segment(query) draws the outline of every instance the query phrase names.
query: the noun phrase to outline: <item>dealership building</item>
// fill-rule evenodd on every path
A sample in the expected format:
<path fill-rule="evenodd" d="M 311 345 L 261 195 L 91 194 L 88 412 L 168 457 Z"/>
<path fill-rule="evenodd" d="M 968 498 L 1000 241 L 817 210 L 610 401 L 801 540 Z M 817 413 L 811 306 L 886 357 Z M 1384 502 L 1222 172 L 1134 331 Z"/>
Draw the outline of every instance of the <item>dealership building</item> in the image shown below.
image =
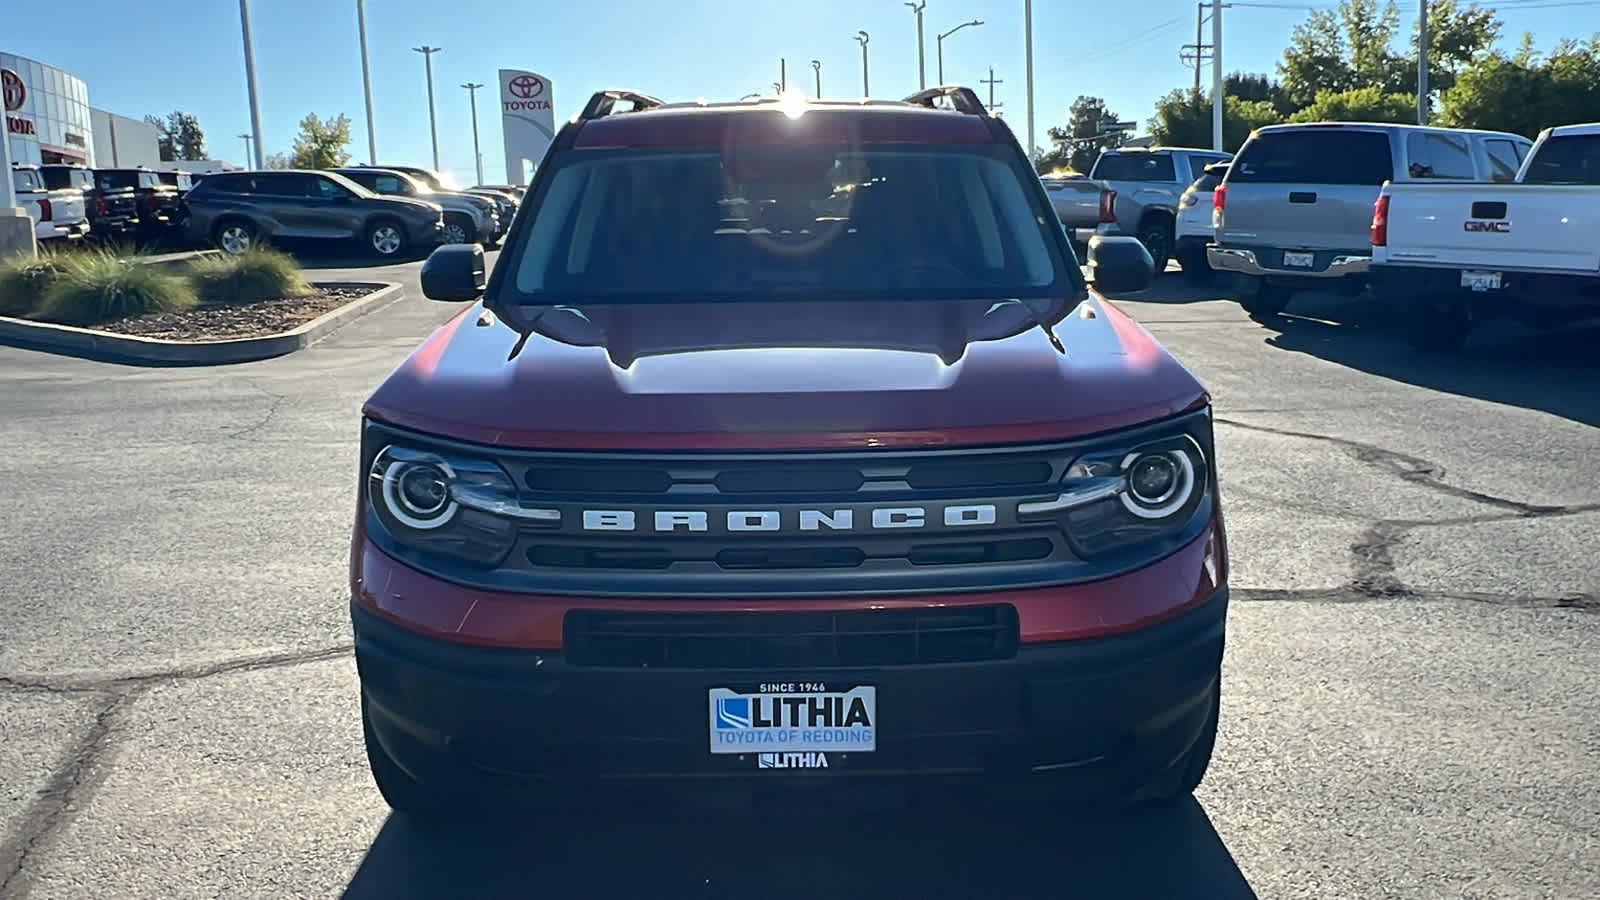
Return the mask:
<path fill-rule="evenodd" d="M 91 107 L 87 83 L 69 72 L 26 58 L 0 51 L 0 88 L 4 101 L 4 125 L 13 164 L 71 163 L 97 168 L 148 166 L 152 168 L 170 167 L 159 159 L 159 132 L 149 123 Z"/>

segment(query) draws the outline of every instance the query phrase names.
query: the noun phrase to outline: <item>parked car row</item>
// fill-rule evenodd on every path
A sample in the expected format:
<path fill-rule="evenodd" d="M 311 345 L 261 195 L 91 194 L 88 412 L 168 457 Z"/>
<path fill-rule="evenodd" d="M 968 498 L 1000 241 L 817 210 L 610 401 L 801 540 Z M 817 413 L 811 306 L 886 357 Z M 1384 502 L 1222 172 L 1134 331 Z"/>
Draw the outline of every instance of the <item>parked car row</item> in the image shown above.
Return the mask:
<path fill-rule="evenodd" d="M 1218 273 L 1225 279 L 1224 292 L 1256 316 L 1281 313 L 1299 291 L 1322 290 L 1373 297 L 1390 308 L 1419 350 L 1456 350 L 1480 321 L 1507 317 L 1540 328 L 1600 316 L 1600 237 L 1586 226 L 1586 212 L 1600 200 L 1600 123 L 1547 128 L 1535 142 L 1514 133 L 1393 124 L 1324 122 L 1263 127 L 1252 134 L 1234 158 L 1208 163 L 1177 201 L 1175 253 L 1185 273 L 1203 281 Z M 1091 177 L 1102 192 L 1103 232 L 1124 230 L 1131 217 L 1110 198 L 1115 187 Z M 1163 190 L 1138 189 L 1131 210 L 1142 226 L 1155 211 L 1164 214 Z M 1175 158 L 1199 156 L 1177 147 L 1168 151 Z M 1156 257 L 1161 235 L 1146 245 Z"/>
<path fill-rule="evenodd" d="M 271 170 L 221 173 L 203 178 L 186 197 L 189 240 L 235 254 L 266 241 L 357 241 L 366 252 L 381 258 L 405 258 L 441 244 L 478 243 L 494 249 L 510 226 L 519 201 L 494 189 L 453 190 L 433 171 L 409 166 L 356 166 L 322 170 Z"/>
<path fill-rule="evenodd" d="M 36 238 L 42 242 L 68 242 L 90 237 L 113 239 L 131 237 L 145 242 L 162 240 L 182 225 L 184 185 L 178 178 L 187 178 L 187 173 L 163 173 L 144 168 L 93 168 L 72 164 L 17 164 L 13 164 L 12 178 L 19 202 L 35 221 Z"/>

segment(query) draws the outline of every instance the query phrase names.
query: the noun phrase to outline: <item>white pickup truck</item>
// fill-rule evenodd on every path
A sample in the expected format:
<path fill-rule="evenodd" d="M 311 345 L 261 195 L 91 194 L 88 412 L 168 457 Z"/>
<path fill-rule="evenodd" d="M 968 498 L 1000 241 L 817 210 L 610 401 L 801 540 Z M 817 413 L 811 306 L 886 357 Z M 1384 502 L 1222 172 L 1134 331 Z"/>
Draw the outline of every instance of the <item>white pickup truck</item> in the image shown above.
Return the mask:
<path fill-rule="evenodd" d="M 1413 346 L 1427 351 L 1455 351 L 1479 321 L 1507 317 L 1535 327 L 1552 327 L 1600 316 L 1600 122 L 1544 129 L 1509 183 L 1385 183 L 1376 201 L 1371 229 L 1373 290 L 1387 301 L 1404 307 Z"/>
<path fill-rule="evenodd" d="M 90 232 L 84 191 L 76 188 L 52 189 L 47 187 L 43 176 L 38 167 L 13 163 L 12 178 L 18 206 L 24 208 L 34 223 L 36 238 L 39 242 L 78 240 Z"/>

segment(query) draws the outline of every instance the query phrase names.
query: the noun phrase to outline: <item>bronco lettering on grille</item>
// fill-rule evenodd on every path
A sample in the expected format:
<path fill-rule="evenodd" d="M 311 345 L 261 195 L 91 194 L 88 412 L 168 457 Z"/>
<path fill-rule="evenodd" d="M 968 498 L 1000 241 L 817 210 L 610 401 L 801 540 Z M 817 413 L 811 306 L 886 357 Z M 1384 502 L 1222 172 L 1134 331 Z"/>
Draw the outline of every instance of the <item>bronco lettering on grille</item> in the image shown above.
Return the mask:
<path fill-rule="evenodd" d="M 937 507 L 911 506 L 871 508 L 858 527 L 856 511 L 848 508 L 822 509 L 805 508 L 782 510 L 729 510 L 720 524 L 729 532 L 770 533 L 784 531 L 851 531 L 860 528 L 879 530 L 923 528 L 931 521 L 946 527 L 987 526 L 996 524 L 997 513 L 995 504 L 971 504 Z M 582 514 L 583 529 L 589 531 L 624 531 L 648 530 L 660 533 L 686 532 L 690 533 L 709 532 L 713 514 L 698 510 L 660 510 L 649 512 L 630 510 L 584 510 Z"/>

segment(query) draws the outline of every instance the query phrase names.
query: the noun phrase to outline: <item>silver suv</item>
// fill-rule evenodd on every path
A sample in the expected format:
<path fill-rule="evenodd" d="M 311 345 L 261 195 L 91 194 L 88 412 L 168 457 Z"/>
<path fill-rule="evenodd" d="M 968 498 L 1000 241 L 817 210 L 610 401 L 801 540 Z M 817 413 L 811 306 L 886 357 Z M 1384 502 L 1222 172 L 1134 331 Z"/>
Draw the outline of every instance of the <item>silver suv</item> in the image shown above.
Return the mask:
<path fill-rule="evenodd" d="M 1408 125 L 1359 123 L 1312 123 L 1269 126 L 1257 129 L 1243 145 L 1220 185 L 1213 192 L 1215 242 L 1206 248 L 1210 266 L 1232 280 L 1233 294 L 1246 309 L 1261 316 L 1282 312 L 1295 291 L 1322 288 L 1353 295 L 1365 290 L 1371 255 L 1370 230 L 1374 205 L 1383 182 L 1501 181 L 1513 178 L 1532 141 L 1517 134 Z"/>

